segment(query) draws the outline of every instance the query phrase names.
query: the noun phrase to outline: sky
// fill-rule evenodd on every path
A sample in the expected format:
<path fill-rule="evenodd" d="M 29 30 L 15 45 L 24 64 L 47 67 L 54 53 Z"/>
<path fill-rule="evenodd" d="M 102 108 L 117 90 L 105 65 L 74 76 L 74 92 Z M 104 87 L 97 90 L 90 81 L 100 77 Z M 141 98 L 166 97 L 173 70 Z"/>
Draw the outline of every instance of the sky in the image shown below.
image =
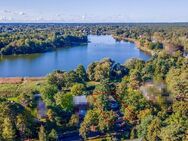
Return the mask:
<path fill-rule="evenodd" d="M 134 22 L 188 22 L 188 0 L 0 0 L 0 22 L 45 22 L 76 23 L 86 23 L 109 22 L 123 22 L 127 23 Z"/>

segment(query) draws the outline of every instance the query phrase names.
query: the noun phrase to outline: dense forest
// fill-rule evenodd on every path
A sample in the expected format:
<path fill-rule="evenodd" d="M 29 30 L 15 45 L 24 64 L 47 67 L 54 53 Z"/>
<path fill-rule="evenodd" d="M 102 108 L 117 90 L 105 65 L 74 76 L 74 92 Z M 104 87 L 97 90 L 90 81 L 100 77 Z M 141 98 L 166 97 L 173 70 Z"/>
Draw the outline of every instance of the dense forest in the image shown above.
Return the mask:
<path fill-rule="evenodd" d="M 99 35 L 103 35 L 107 34 L 111 35 L 118 40 L 125 40 L 134 41 L 137 45 L 143 47 L 140 49 L 146 50 L 144 51 L 162 49 L 164 48 L 170 52 L 179 51 L 183 53 L 187 54 L 188 50 L 188 32 L 187 30 L 188 24 L 184 23 L 174 24 L 128 24 L 120 24 L 115 24 L 0 24 L 0 52 L 2 55 L 19 54 L 26 54 L 42 52 L 48 51 L 53 49 L 72 45 L 82 43 L 87 43 L 87 35 L 92 34 Z"/>
<path fill-rule="evenodd" d="M 2 26 L 0 31 L 0 55 L 24 54 L 39 53 L 53 50 L 57 48 L 67 47 L 77 45 L 83 43 L 87 43 L 88 41 L 87 36 L 75 30 L 66 29 L 66 28 L 61 29 L 45 28 L 40 28 L 40 26 L 36 28 L 31 26 L 20 26 L 6 26 Z"/>
<path fill-rule="evenodd" d="M 59 70 L 52 72 L 42 80 L 38 81 L 26 82 L 18 84 L 0 84 L 0 140 L 4 141 L 25 140 L 29 139 L 43 141 L 51 141 L 67 139 L 78 135 L 82 140 L 120 140 L 139 139 L 145 141 L 184 141 L 188 140 L 188 62 L 187 54 L 188 46 L 188 24 L 74 24 L 70 25 L 54 24 L 45 25 L 25 24 L 21 25 L 17 25 L 1 25 L 0 29 L 1 33 L 1 51 L 2 53 L 6 42 L 8 47 L 15 40 L 22 40 L 22 38 L 34 40 L 40 35 L 42 40 L 54 35 L 59 38 L 69 35 L 74 31 L 80 38 L 85 40 L 85 35 L 92 34 L 111 34 L 118 40 L 126 40 L 135 42 L 144 50 L 146 49 L 152 52 L 152 56 L 150 60 L 146 62 L 142 60 L 134 58 L 127 61 L 123 64 L 116 62 L 109 58 L 105 58 L 99 61 L 93 62 L 85 69 L 81 64 L 74 70 L 67 72 Z M 75 97 L 86 97 L 87 102 L 86 111 L 83 115 L 83 110 L 78 112 L 74 102 Z M 23 32 L 28 34 L 21 35 Z M 32 35 L 33 28 L 35 29 Z M 40 113 L 42 108 L 43 113 Z"/>

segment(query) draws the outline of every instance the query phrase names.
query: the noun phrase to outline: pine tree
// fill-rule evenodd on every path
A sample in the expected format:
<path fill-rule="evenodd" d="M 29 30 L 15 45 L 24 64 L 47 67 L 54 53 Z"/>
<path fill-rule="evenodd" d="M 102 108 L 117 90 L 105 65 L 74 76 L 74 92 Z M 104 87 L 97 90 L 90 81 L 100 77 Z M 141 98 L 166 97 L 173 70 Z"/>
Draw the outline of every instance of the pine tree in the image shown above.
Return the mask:
<path fill-rule="evenodd" d="M 87 76 L 86 71 L 83 65 L 79 65 L 76 70 L 76 73 L 81 81 L 86 81 L 87 80 Z"/>

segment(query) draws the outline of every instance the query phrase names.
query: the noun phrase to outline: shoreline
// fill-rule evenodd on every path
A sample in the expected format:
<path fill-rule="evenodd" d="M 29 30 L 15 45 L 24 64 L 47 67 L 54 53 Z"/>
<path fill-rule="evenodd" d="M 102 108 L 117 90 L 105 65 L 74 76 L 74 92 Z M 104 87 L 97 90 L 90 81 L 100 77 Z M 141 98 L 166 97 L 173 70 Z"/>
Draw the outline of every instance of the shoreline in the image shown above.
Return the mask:
<path fill-rule="evenodd" d="M 49 52 L 56 51 L 58 49 L 67 48 L 83 45 L 85 45 L 89 43 L 89 41 L 85 42 L 82 42 L 78 43 L 74 42 L 70 45 L 66 45 L 61 47 L 53 48 L 49 48 L 49 49 L 38 52 L 26 53 L 12 54 L 2 54 L 0 51 L 0 57 L 15 56 L 28 55 L 41 54 Z"/>
<path fill-rule="evenodd" d="M 0 84 L 19 84 L 30 81 L 38 81 L 43 80 L 47 77 L 45 76 L 35 76 L 37 77 L 33 76 L 29 77 L 30 76 L 17 76 L 13 77 L 0 77 Z M 137 48 L 146 53 L 152 56 L 154 52 L 151 50 L 141 46 L 139 42 L 140 41 L 135 40 L 137 39 L 127 38 L 120 36 L 111 35 L 113 38 L 118 40 L 123 41 L 134 43 Z M 20 55 L 24 55 L 22 54 L 17 55 L 19 56 Z M 8 56 L 10 55 L 6 55 L 4 56 Z M 27 55 L 27 54 L 23 54 L 25 55 Z"/>
<path fill-rule="evenodd" d="M 112 35 L 113 38 L 121 41 L 125 41 L 130 42 L 135 44 L 137 48 L 146 53 L 147 53 L 152 56 L 154 55 L 154 51 L 150 49 L 144 47 L 139 44 L 141 43 L 137 40 L 132 38 L 124 38 L 126 37 Z"/>
<path fill-rule="evenodd" d="M 45 79 L 45 77 L 0 77 L 0 84 L 19 84 L 30 81 L 40 81 Z"/>

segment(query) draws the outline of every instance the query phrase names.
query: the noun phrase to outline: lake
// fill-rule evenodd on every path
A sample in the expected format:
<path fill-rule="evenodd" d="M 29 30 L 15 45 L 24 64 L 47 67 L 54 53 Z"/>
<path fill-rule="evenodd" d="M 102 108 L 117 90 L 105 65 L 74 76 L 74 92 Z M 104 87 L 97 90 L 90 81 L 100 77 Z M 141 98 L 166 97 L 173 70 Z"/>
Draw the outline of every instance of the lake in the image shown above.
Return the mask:
<path fill-rule="evenodd" d="M 127 60 L 131 58 L 139 58 L 145 60 L 149 60 L 150 56 L 137 48 L 134 43 L 126 42 L 122 41 L 118 43 L 112 36 L 108 35 L 99 36 L 95 35 L 89 35 L 88 38 L 90 42 L 87 44 L 73 47 L 61 48 L 54 51 L 43 53 L 24 55 L 0 56 L 0 77 L 18 77 L 16 76 L 23 77 L 31 77 L 44 76 L 51 72 L 55 70 L 63 70 L 68 71 L 76 68 L 79 64 L 83 64 L 86 67 L 92 62 L 99 60 L 106 57 L 110 58 L 116 61 L 116 62 L 123 63 Z"/>

